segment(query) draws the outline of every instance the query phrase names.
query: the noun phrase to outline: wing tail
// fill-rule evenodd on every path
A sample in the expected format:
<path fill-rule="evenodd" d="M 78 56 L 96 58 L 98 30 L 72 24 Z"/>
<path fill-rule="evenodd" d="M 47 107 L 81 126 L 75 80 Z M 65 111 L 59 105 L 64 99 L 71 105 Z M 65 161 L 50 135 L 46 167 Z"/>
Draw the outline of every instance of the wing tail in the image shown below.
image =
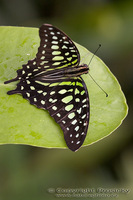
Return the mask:
<path fill-rule="evenodd" d="M 4 84 L 6 84 L 16 81 L 20 80 L 19 79 L 18 77 L 15 78 L 4 82 Z"/>

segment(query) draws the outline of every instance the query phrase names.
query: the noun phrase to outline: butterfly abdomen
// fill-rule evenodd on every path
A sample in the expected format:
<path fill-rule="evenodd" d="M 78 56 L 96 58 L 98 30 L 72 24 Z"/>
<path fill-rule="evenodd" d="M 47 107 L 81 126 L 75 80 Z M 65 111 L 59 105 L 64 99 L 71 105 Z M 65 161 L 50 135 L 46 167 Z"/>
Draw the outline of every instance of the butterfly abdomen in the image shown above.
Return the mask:
<path fill-rule="evenodd" d="M 33 80 L 36 80 L 46 82 L 44 81 L 49 82 L 60 82 L 65 79 L 68 78 L 68 79 L 73 77 L 73 78 L 81 75 L 84 74 L 88 73 L 89 68 L 88 67 L 87 65 L 83 65 L 79 66 L 73 67 L 68 67 L 65 69 L 56 69 L 51 71 L 51 70 L 46 71 L 42 71 L 36 74 L 33 78 Z"/>

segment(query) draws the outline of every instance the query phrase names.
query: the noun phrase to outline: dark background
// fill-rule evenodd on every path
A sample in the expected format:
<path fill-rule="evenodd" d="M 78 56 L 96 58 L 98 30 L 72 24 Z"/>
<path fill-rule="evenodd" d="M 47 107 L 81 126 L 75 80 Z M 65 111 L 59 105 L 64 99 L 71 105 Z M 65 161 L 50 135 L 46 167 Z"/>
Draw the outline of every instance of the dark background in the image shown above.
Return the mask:
<path fill-rule="evenodd" d="M 133 187 L 133 140 L 132 127 L 133 111 L 131 107 L 133 103 L 133 93 L 131 92 L 133 88 L 133 1 L 97 0 L 35 0 L 0 0 L 0 25 L 13 26 L 39 27 L 44 23 L 50 23 L 58 27 L 68 34 L 73 40 L 84 46 L 93 53 L 101 42 L 102 48 L 96 53 L 107 65 L 117 78 L 127 99 L 130 110 L 128 116 L 120 127 L 116 131 L 106 138 L 96 143 L 85 148 L 81 148 L 78 152 L 74 153 L 69 150 L 53 149 L 46 149 L 21 145 L 5 145 L 0 147 L 0 199 L 4 200 L 37 199 L 56 199 L 54 190 L 48 188 L 92 188 L 96 189 L 100 187 L 105 188 L 127 188 L 131 190 Z M 132 199 L 133 193 L 132 191 L 128 194 L 120 193 L 119 199 Z M 77 199 L 86 199 L 82 197 Z M 75 199 L 73 198 L 64 198 L 67 199 Z"/>

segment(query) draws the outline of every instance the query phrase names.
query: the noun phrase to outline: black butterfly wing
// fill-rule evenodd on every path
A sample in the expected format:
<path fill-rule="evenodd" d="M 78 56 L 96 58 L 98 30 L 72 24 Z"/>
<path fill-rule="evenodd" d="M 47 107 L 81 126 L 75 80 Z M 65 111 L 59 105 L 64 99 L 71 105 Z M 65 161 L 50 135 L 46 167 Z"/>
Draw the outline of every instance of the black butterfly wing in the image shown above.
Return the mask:
<path fill-rule="evenodd" d="M 8 81 L 5 82 L 6 84 L 12 82 L 12 81 L 23 80 L 34 77 L 36 75 L 43 71 L 47 71 L 53 69 L 58 69 L 66 67 L 70 67 L 78 66 L 80 61 L 80 56 L 79 52 L 77 48 L 73 42 L 67 35 L 57 28 L 49 24 L 44 24 L 40 27 L 39 31 L 40 41 L 40 45 L 35 59 L 31 60 L 29 60 L 27 64 L 22 65 L 22 69 L 17 70 L 17 77 Z"/>
<path fill-rule="evenodd" d="M 64 135 L 64 138 L 68 147 L 73 151 L 75 151 L 79 149 L 83 143 L 87 133 L 89 121 L 89 98 L 86 86 L 82 78 L 78 77 L 79 78 L 73 79 L 74 78 L 59 83 L 57 82 L 49 84 L 49 83 L 42 82 L 35 80 L 28 80 L 21 81 L 17 84 L 17 88 L 13 91 L 9 91 L 8 94 L 12 94 L 17 93 L 21 94 L 24 98 L 30 101 L 30 103 L 40 108 L 48 110 L 50 114 L 61 127 L 63 131 Z"/>
<path fill-rule="evenodd" d="M 42 70 L 56 69 L 72 66 L 78 66 L 80 61 L 80 56 L 79 52 L 77 48 L 73 42 L 67 35 L 57 28 L 49 24 L 44 24 L 40 27 L 39 32 L 40 38 L 41 40 L 37 55 L 36 54 L 37 60 L 37 66 L 39 66 L 43 69 Z"/>
<path fill-rule="evenodd" d="M 58 105 L 61 107 L 60 108 L 57 112 L 53 112 L 53 110 L 50 111 L 50 113 L 61 127 L 64 133 L 64 138 L 68 147 L 73 151 L 77 151 L 80 148 L 84 141 L 87 133 L 89 122 L 90 109 L 88 92 L 85 84 L 82 78 L 80 77 L 76 80 L 71 80 L 71 84 L 66 86 L 66 82 L 62 82 L 61 86 L 62 85 L 64 89 L 59 90 L 60 96 L 60 102 L 58 103 L 57 101 L 57 107 Z M 64 93 L 66 89 L 67 93 Z"/>

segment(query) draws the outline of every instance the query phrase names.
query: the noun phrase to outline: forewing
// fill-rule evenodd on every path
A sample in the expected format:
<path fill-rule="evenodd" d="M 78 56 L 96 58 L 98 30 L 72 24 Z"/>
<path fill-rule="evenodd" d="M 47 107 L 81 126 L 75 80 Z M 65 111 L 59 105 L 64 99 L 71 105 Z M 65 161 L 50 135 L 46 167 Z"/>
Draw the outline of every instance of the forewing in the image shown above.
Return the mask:
<path fill-rule="evenodd" d="M 49 24 L 44 24 L 40 27 L 39 31 L 40 39 L 41 39 L 40 44 L 40 48 L 39 46 L 38 52 L 36 56 L 37 60 L 37 66 L 39 66 L 44 70 L 67 67 L 70 66 L 78 66 L 80 61 L 80 57 L 79 52 L 77 48 L 70 38 L 67 35 L 57 28 Z"/>
<path fill-rule="evenodd" d="M 48 24 L 44 24 L 40 27 L 39 31 L 40 41 L 40 45 L 38 49 L 38 53 L 36 54 L 36 58 L 32 60 L 29 60 L 27 64 L 22 65 L 22 69 L 17 70 L 17 77 L 11 80 L 5 82 L 5 83 L 9 83 L 13 81 L 26 79 L 31 78 L 43 71 L 48 70 L 66 67 L 74 66 L 78 66 L 80 61 L 80 56 L 79 52 L 77 48 L 70 38 L 67 35 L 57 28 L 52 26 Z"/>

